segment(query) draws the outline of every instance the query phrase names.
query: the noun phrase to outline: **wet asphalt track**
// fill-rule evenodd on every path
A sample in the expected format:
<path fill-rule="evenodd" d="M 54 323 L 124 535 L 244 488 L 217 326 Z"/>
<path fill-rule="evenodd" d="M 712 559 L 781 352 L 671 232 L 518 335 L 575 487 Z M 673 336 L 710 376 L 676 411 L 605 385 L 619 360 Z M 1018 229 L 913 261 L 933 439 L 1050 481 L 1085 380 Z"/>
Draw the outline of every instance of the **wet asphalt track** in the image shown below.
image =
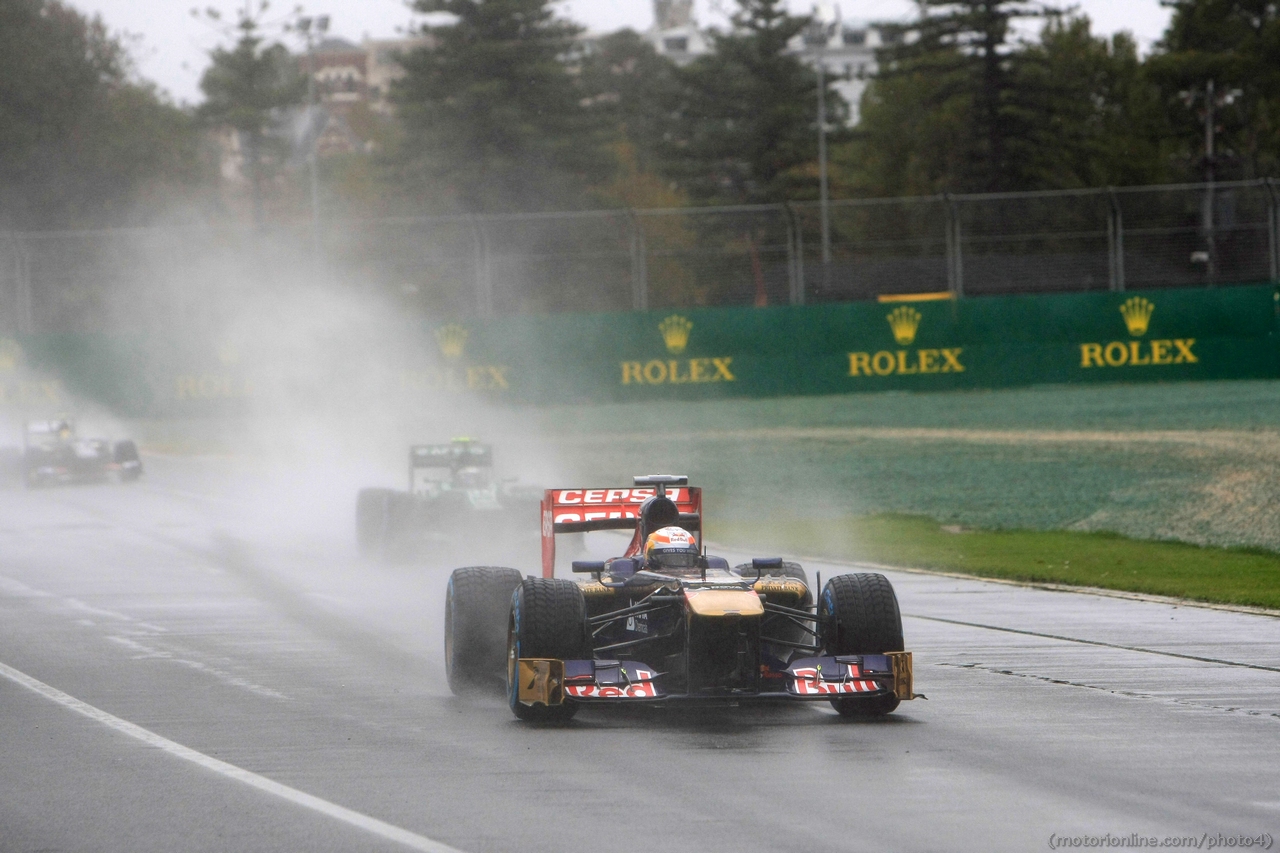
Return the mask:
<path fill-rule="evenodd" d="M 354 557 L 349 512 L 353 489 L 277 478 L 269 488 L 224 472 L 225 461 L 151 458 L 148 478 L 135 486 L 88 486 L 38 492 L 0 491 L 0 662 L 11 674 L 0 678 L 0 851 L 342 851 L 432 849 L 433 842 L 463 851 L 1038 850 L 1055 835 L 1189 836 L 1208 849 L 1205 835 L 1280 831 L 1280 619 L 906 573 L 893 574 L 924 700 L 909 703 L 883 723 L 848 723 L 819 705 L 707 711 L 583 712 L 569 728 L 541 729 L 517 723 L 500 704 L 466 704 L 449 696 L 441 664 L 441 599 L 447 568 L 368 566 Z M 20 674 L 59 692 L 46 696 L 16 682 Z M 154 738 L 147 743 L 110 721 L 131 722 Z M 825 576 L 845 568 L 809 564 Z"/>

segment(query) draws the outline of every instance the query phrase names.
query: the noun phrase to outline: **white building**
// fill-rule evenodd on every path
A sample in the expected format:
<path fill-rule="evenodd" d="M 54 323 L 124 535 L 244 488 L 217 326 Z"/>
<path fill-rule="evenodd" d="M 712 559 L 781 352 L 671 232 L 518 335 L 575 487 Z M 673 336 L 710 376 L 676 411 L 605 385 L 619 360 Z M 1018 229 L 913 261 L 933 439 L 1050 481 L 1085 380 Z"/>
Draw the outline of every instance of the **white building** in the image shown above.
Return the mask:
<path fill-rule="evenodd" d="M 793 40 L 790 46 L 793 53 L 815 69 L 821 63 L 833 86 L 850 106 L 849 125 L 857 124 L 859 102 L 869 77 L 875 73 L 875 50 L 886 43 L 887 34 L 874 25 L 844 20 L 838 2 L 822 2 L 815 5 L 812 14 L 815 26 Z M 693 0 L 654 0 L 654 25 L 642 35 L 658 52 L 683 66 L 714 49 L 709 31 L 699 27 L 693 15 Z"/>

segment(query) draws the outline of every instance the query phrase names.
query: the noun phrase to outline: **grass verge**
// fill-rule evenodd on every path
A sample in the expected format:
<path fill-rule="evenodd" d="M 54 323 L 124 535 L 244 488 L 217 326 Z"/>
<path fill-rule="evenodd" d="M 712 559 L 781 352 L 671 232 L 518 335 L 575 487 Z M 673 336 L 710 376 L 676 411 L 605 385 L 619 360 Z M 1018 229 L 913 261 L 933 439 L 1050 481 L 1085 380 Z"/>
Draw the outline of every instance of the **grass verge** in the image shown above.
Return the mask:
<path fill-rule="evenodd" d="M 1058 583 L 1186 598 L 1210 602 L 1280 608 L 1280 554 L 1262 550 L 1203 547 L 1183 543 L 1133 539 L 1110 533 L 1016 530 L 1007 531 L 971 530 L 945 525 L 923 516 L 885 514 L 824 520 L 776 519 L 764 523 L 723 520 L 716 523 L 711 537 L 757 550 L 880 563 L 888 565 L 944 570 L 983 577 Z"/>

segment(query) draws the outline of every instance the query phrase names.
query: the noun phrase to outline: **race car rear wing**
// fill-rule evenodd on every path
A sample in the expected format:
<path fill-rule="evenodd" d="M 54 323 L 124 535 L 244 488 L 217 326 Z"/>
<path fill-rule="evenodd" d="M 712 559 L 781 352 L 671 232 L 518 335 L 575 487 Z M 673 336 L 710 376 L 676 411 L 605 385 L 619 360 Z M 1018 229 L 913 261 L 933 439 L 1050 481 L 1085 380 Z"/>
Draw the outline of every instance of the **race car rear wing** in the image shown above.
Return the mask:
<path fill-rule="evenodd" d="M 687 478 L 667 475 L 635 477 L 634 488 L 546 489 L 541 504 L 543 577 L 554 576 L 555 552 L 555 538 L 556 534 L 610 530 L 631 530 L 635 532 L 624 556 L 636 556 L 641 551 L 641 510 L 643 503 L 651 498 L 664 496 L 674 503 L 679 517 L 666 519 L 665 523 L 675 524 L 695 534 L 701 541 L 701 488 L 687 486 Z"/>

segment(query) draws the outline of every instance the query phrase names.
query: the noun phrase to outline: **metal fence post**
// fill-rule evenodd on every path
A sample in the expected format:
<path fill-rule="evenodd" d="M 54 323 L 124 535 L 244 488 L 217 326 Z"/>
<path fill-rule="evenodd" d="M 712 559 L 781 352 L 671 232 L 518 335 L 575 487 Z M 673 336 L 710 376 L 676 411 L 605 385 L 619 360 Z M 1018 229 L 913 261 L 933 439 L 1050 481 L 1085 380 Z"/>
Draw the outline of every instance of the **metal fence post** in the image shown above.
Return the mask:
<path fill-rule="evenodd" d="M 949 193 L 944 193 L 942 197 L 945 207 L 945 217 L 948 290 L 956 297 L 962 297 L 964 292 L 963 281 L 963 264 L 961 244 L 961 229 L 957 203 Z"/>
<path fill-rule="evenodd" d="M 469 214 L 467 218 L 471 228 L 474 246 L 475 290 L 477 312 L 482 319 L 492 317 L 494 309 L 488 240 L 483 218 Z"/>
<path fill-rule="evenodd" d="M 1123 213 L 1114 187 L 1108 187 L 1108 238 L 1110 291 L 1122 293 L 1125 289 L 1125 273 L 1123 227 Z"/>
<path fill-rule="evenodd" d="M 804 305 L 806 285 L 804 275 L 804 226 L 800 222 L 800 215 L 796 210 L 794 202 L 787 201 L 787 214 L 791 216 L 791 228 L 794 229 L 796 245 L 796 269 L 795 276 L 796 288 L 794 300 L 795 305 Z"/>
<path fill-rule="evenodd" d="M 628 209 L 631 264 L 631 280 L 633 303 L 633 311 L 647 311 L 649 299 L 647 273 L 647 247 L 637 211 L 633 209 Z"/>
<path fill-rule="evenodd" d="M 789 302 L 793 305 L 803 305 L 805 300 L 803 270 L 803 247 L 798 218 L 791 203 L 787 202 L 780 206 L 782 210 L 787 227 L 788 276 L 789 280 Z"/>
<path fill-rule="evenodd" d="M 1280 194 L 1277 190 L 1275 178 L 1266 178 L 1265 183 L 1269 198 L 1268 213 L 1268 232 L 1270 277 L 1273 282 L 1280 283 Z"/>

